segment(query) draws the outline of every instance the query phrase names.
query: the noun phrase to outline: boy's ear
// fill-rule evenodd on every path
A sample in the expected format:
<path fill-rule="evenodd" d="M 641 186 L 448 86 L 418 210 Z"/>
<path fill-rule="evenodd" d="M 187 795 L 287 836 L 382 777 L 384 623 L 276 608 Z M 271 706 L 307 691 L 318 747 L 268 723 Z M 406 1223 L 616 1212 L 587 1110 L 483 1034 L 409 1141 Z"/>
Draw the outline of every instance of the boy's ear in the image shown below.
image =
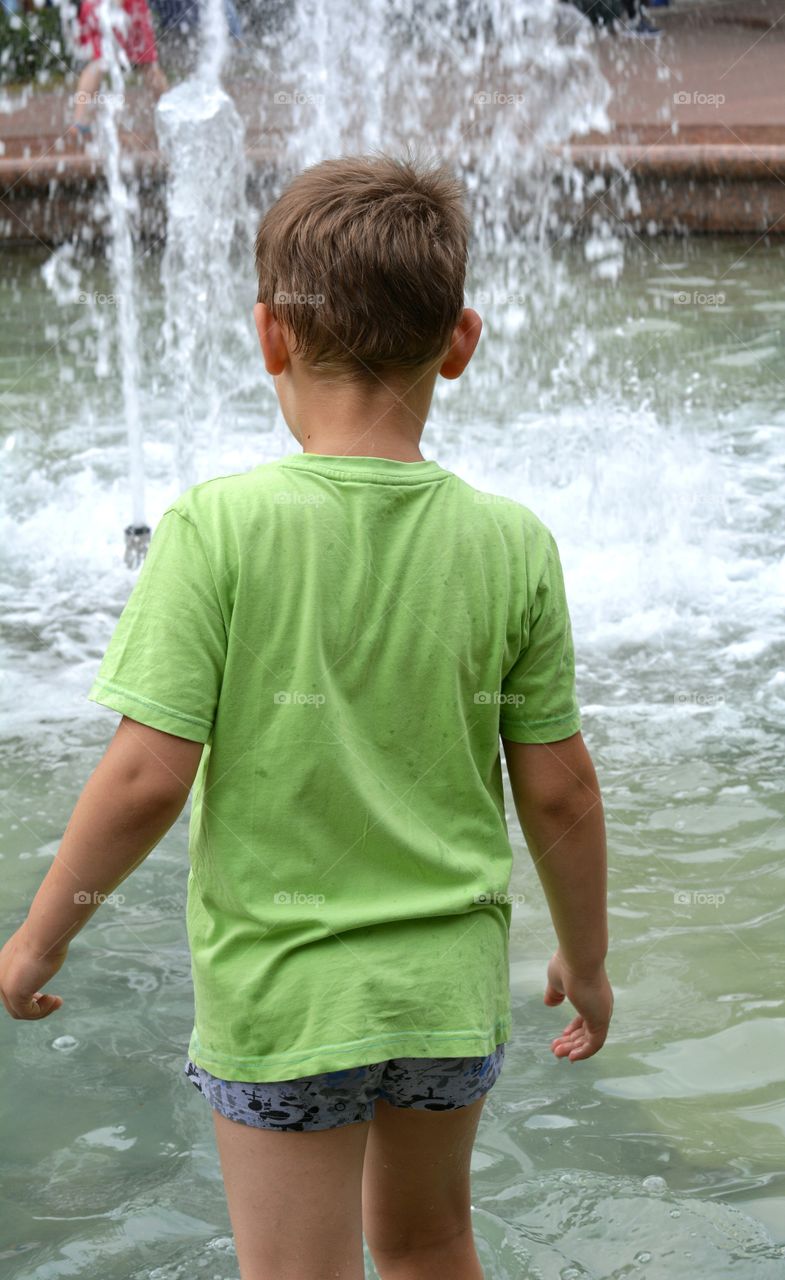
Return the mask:
<path fill-rule="evenodd" d="M 278 322 L 266 304 L 257 301 L 253 309 L 254 318 L 267 372 L 275 377 L 281 373 L 288 362 L 289 352 L 282 329 Z"/>
<path fill-rule="evenodd" d="M 451 344 L 447 354 L 439 369 L 440 375 L 447 379 L 454 379 L 460 376 L 468 364 L 478 344 L 482 329 L 482 320 L 477 312 L 465 307 L 453 332 Z"/>

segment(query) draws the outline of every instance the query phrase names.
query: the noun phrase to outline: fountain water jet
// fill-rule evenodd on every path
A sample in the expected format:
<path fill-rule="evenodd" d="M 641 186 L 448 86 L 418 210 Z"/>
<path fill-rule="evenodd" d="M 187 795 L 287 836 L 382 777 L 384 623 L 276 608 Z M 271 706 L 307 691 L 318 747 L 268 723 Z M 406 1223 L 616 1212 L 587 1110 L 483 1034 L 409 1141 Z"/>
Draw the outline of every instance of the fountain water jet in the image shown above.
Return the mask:
<path fill-rule="evenodd" d="M 102 58 L 108 73 L 109 90 L 100 92 L 96 115 L 97 133 L 97 151 L 103 159 L 107 190 L 105 210 L 108 229 L 108 257 L 117 321 L 115 334 L 120 370 L 122 408 L 127 440 L 131 515 L 130 523 L 124 527 L 126 566 L 135 568 L 143 561 L 149 543 L 151 530 L 145 519 L 145 482 L 142 427 L 139 399 L 139 330 L 134 261 L 134 229 L 139 210 L 137 192 L 132 179 L 124 170 L 118 127 L 119 115 L 125 104 L 125 75 L 129 68 L 128 60 L 118 41 L 116 31 L 126 19 L 126 14 L 117 12 L 110 0 L 101 0 L 97 10 L 100 26 Z M 63 243 L 42 267 L 43 279 L 57 301 L 66 304 L 75 300 L 78 293 L 79 272 L 74 262 L 74 243 Z"/>
<path fill-rule="evenodd" d="M 114 32 L 118 16 L 109 0 L 101 0 L 98 10 L 101 32 L 102 53 L 108 72 L 110 92 L 102 95 L 104 110 L 98 113 L 99 146 L 105 160 L 111 242 L 110 261 L 115 290 L 118 322 L 117 336 L 121 369 L 122 397 L 128 442 L 132 521 L 125 529 L 125 562 L 130 567 L 136 567 L 145 556 L 150 537 L 150 529 L 144 518 L 144 474 L 143 441 L 139 402 L 139 335 L 134 266 L 133 222 L 138 213 L 137 196 L 133 186 L 123 175 L 118 125 L 118 116 L 125 103 L 125 72 L 129 65 Z"/>
<path fill-rule="evenodd" d="M 167 236 L 161 271 L 165 299 L 164 356 L 175 407 L 176 464 L 179 484 L 184 489 L 196 482 L 196 414 L 206 403 L 208 420 L 215 426 L 221 409 L 220 336 L 231 320 L 230 258 L 235 231 L 244 224 L 245 199 L 244 126 L 234 103 L 219 83 L 229 44 L 224 0 L 209 0 L 203 24 L 201 54 L 195 74 L 160 98 L 156 112 L 158 133 L 167 162 Z"/>

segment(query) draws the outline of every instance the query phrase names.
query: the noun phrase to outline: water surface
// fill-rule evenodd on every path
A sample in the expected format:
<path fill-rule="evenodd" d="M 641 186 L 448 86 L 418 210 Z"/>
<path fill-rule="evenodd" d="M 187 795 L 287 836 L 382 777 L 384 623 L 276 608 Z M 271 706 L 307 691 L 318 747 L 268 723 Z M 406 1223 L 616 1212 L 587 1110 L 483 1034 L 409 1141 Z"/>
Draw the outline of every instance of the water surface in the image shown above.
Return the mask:
<path fill-rule="evenodd" d="M 601 1054 L 580 1065 L 552 1059 L 547 1046 L 568 1015 L 542 1006 L 545 964 L 554 942 L 541 890 L 509 807 L 516 856 L 512 964 L 514 1033 L 502 1077 L 487 1103 L 475 1155 L 474 1201 L 479 1245 L 488 1280 L 779 1279 L 785 1256 L 785 1007 L 783 1000 L 783 540 L 783 247 L 730 240 L 632 242 L 621 265 L 613 244 L 560 245 L 547 268 L 530 270 L 519 287 L 475 277 L 467 297 L 487 318 L 481 349 L 464 380 L 440 386 L 422 450 L 481 487 L 514 496 L 540 514 L 559 540 L 572 614 L 585 733 L 604 790 L 610 849 L 611 976 L 618 998 L 611 1039 Z M 193 1018 L 185 920 L 186 814 L 123 889 L 124 902 L 103 907 L 72 945 L 68 963 L 52 985 L 66 1003 L 40 1025 L 0 1019 L 4 1072 L 2 1139 L 6 1170 L 0 1256 L 8 1280 L 82 1276 L 113 1280 L 238 1277 L 208 1108 L 180 1073 Z M 44 250 L 14 254 L 1 291 L 0 372 L 3 411 L 2 585 L 4 754 L 0 923 L 5 938 L 18 924 L 54 853 L 79 791 L 118 719 L 84 698 L 135 574 L 122 563 L 122 529 L 131 516 L 109 279 L 101 268 L 82 264 L 59 261 L 57 295 L 43 283 Z M 254 283 L 244 263 L 230 281 L 237 319 L 218 337 L 218 395 L 197 404 L 192 466 L 199 479 L 246 469 L 293 450 L 257 354 L 251 324 Z M 159 264 L 152 255 L 142 267 L 140 312 L 148 519 L 152 524 L 179 491 L 172 373 L 161 362 Z"/>

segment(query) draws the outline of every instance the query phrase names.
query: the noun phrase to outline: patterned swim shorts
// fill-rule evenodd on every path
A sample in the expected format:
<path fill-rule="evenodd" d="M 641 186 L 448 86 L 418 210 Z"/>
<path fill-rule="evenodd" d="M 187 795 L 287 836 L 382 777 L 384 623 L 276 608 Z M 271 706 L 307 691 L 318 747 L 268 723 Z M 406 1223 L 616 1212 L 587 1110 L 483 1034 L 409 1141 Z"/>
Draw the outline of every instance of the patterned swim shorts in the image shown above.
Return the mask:
<path fill-rule="evenodd" d="M 263 1083 L 227 1081 L 214 1076 L 188 1059 L 183 1070 L 216 1111 L 232 1120 L 255 1127 L 285 1131 L 318 1131 L 373 1119 L 375 1099 L 381 1098 L 395 1107 L 434 1111 L 454 1110 L 471 1104 L 490 1091 L 500 1074 L 506 1045 L 501 1044 L 487 1057 L 443 1058 L 402 1058 L 289 1080 Z"/>

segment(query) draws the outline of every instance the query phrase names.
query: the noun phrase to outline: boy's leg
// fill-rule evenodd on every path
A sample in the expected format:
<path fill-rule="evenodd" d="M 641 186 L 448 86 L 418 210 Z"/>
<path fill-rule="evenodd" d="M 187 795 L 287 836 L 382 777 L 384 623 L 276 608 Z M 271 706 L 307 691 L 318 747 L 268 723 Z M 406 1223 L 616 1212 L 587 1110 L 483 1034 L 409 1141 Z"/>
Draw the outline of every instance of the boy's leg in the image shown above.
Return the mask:
<path fill-rule="evenodd" d="M 73 124 L 78 127 L 86 125 L 93 100 L 101 85 L 104 69 L 103 63 L 97 58 L 85 66 L 79 77 L 74 98 L 74 115 Z"/>
<path fill-rule="evenodd" d="M 382 1280 L 483 1280 L 483 1272 L 475 1249 L 470 1214 L 470 1164 L 472 1149 L 485 1097 L 467 1106 L 442 1112 L 396 1107 L 378 1098 L 367 1144 L 363 1182 L 363 1224 L 365 1237 Z"/>
<path fill-rule="evenodd" d="M 277 1131 L 254 1127 L 229 1119 L 214 1109 L 213 1116 L 228 1205 L 242 1280 L 364 1280 L 361 1207 L 363 1162 L 370 1122 L 359 1122 L 317 1132 Z"/>

